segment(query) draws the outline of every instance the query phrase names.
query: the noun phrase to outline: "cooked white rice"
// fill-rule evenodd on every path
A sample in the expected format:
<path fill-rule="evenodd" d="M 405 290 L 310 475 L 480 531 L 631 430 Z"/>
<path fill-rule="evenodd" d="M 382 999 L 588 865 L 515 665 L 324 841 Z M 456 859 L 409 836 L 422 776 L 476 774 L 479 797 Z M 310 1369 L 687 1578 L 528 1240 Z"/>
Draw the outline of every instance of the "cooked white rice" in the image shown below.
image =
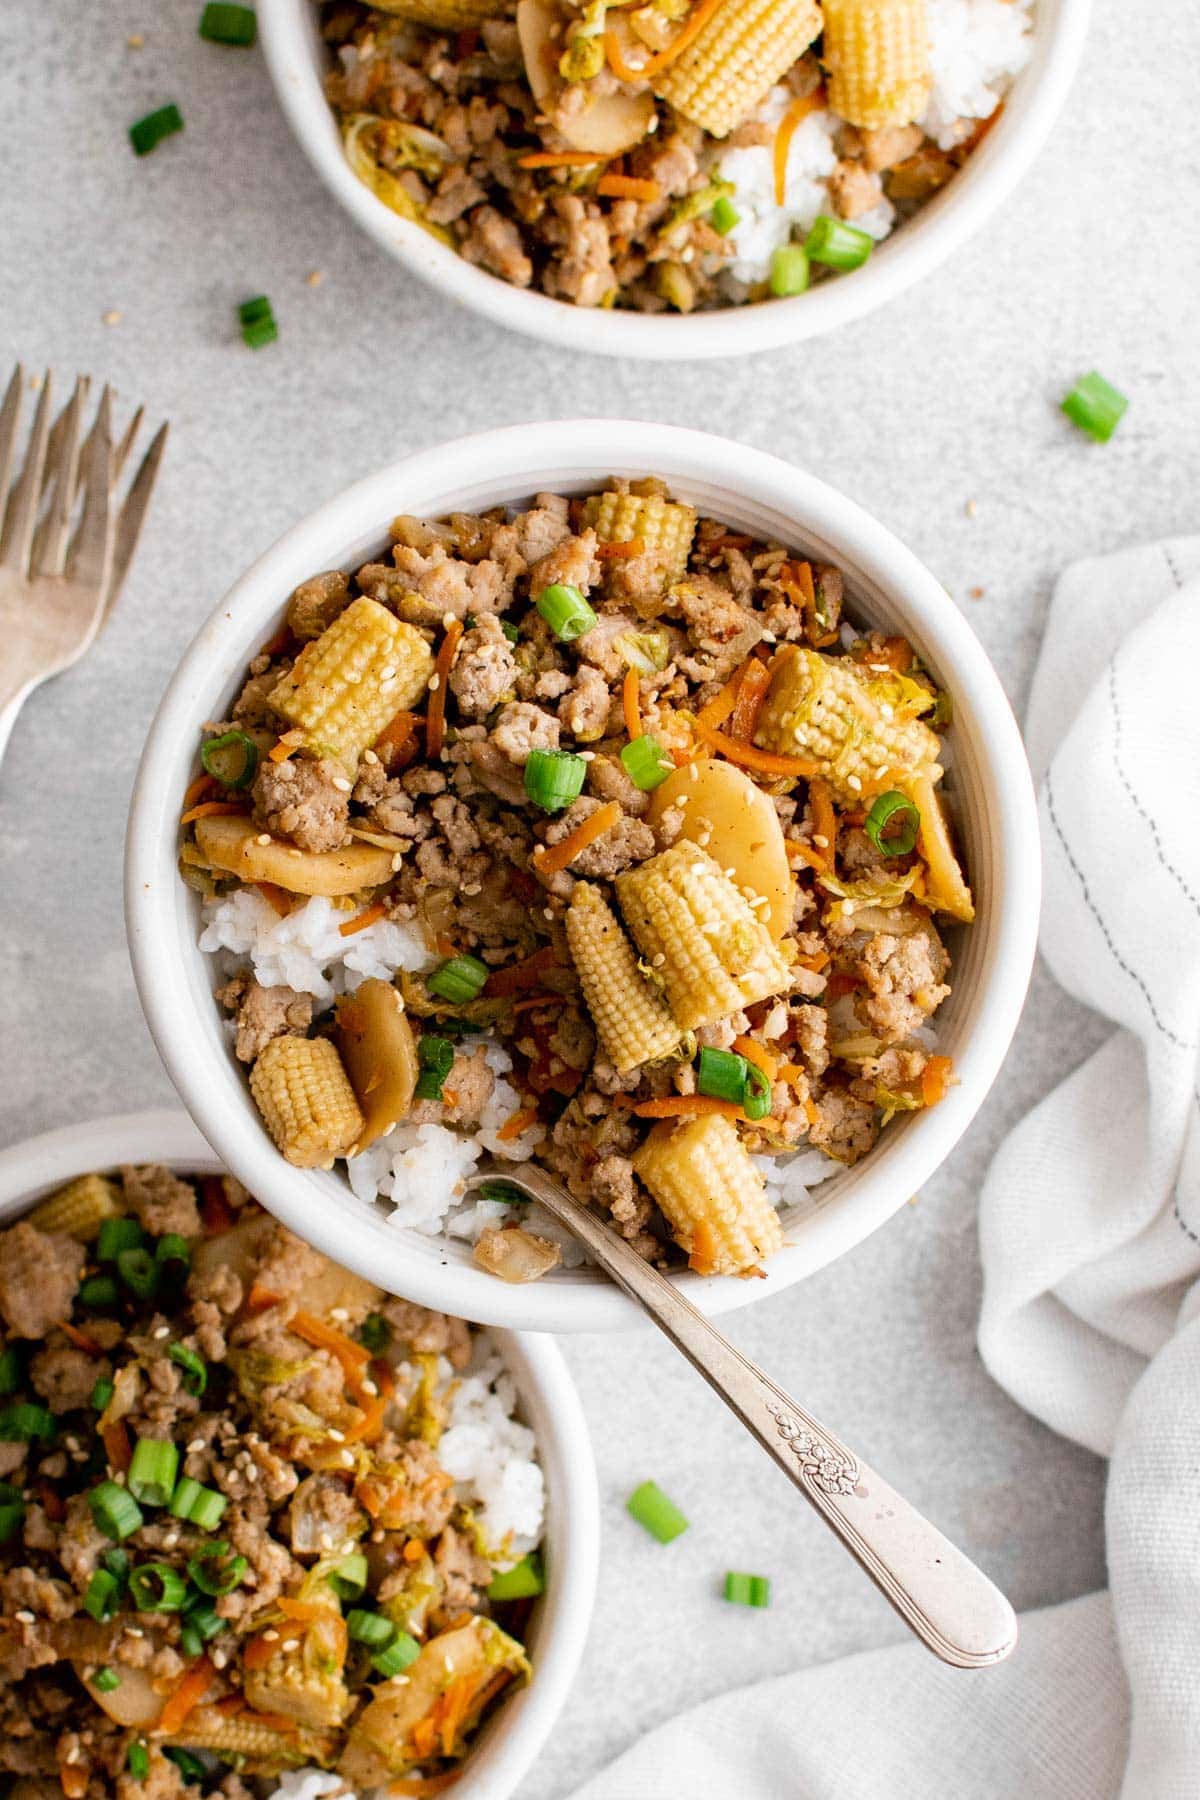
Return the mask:
<path fill-rule="evenodd" d="M 971 127 L 962 123 L 989 117 L 1032 52 L 1032 0 L 929 0 L 930 45 L 933 85 L 923 127 L 946 150 L 959 142 Z M 832 210 L 826 183 L 838 160 L 832 142 L 839 122 L 829 110 L 808 115 L 793 135 L 788 154 L 784 203 L 775 203 L 773 145 L 732 147 L 714 156 L 713 172 L 736 186 L 734 203 L 741 220 L 730 235 L 736 253 L 728 266 L 736 278 L 749 284 L 766 279 L 774 249 L 805 234 L 817 216 Z M 852 222 L 878 241 L 889 235 L 897 215 L 887 200 Z M 785 87 L 775 87 L 755 115 L 774 130 L 793 98 Z"/>
<path fill-rule="evenodd" d="M 418 972 L 431 968 L 438 959 L 430 955 L 419 927 L 383 919 L 345 938 L 339 931 L 349 915 L 324 897 L 313 897 L 283 917 L 252 887 L 244 887 L 202 905 L 204 929 L 199 942 L 202 951 L 216 954 L 218 970 L 224 977 L 249 966 L 262 987 L 288 986 L 324 1004 L 368 978 L 390 979 L 399 970 Z"/>

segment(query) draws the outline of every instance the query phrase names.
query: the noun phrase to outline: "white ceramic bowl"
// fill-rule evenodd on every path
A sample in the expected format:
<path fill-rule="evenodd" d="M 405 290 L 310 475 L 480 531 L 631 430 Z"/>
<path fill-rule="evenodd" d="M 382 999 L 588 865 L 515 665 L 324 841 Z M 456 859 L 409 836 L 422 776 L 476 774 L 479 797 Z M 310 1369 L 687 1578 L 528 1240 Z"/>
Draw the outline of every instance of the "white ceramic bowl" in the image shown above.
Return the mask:
<path fill-rule="evenodd" d="M 180 800 L 194 771 L 203 722 L 225 717 L 251 657 L 278 627 L 290 590 L 318 569 L 356 568 L 381 550 L 389 520 L 399 511 L 435 516 L 525 500 L 537 491 L 592 492 L 609 474 L 663 476 L 679 496 L 738 530 L 781 540 L 844 569 L 855 615 L 909 638 L 954 698 L 949 780 L 979 913 L 954 945 L 954 993 L 938 1015 L 941 1045 L 953 1056 L 959 1082 L 936 1108 L 896 1119 L 864 1161 L 821 1185 L 819 1208 L 788 1231 L 788 1246 L 769 1263 L 765 1280 L 678 1276 L 694 1302 L 713 1315 L 775 1292 L 850 1249 L 913 1195 L 957 1142 L 993 1081 L 1015 1029 L 1033 960 L 1039 900 L 1038 834 L 1032 788 L 1021 740 L 1000 683 L 979 643 L 944 590 L 890 532 L 826 484 L 772 456 L 707 434 L 637 422 L 583 420 L 534 424 L 486 433 L 417 454 L 358 483 L 287 533 L 232 589 L 204 625 L 176 671 L 153 723 L 134 788 L 126 852 L 126 918 L 134 970 L 146 1016 L 170 1075 L 194 1118 L 228 1165 L 272 1211 L 331 1257 L 415 1300 L 485 1322 L 553 1331 L 627 1328 L 641 1318 L 634 1304 L 591 1269 L 560 1270 L 529 1286 L 510 1286 L 473 1267 L 466 1245 L 393 1227 L 380 1207 L 356 1199 L 342 1173 L 292 1169 L 274 1149 L 232 1054 L 213 995 L 211 961 L 198 950 L 197 897 L 179 878 L 176 865 Z"/>
<path fill-rule="evenodd" d="M 546 1593 L 533 1612 L 527 1640 L 536 1673 L 530 1685 L 512 1696 L 486 1725 L 453 1793 L 462 1800 L 509 1800 L 551 1734 L 575 1676 L 589 1626 L 597 1580 L 600 1532 L 596 1476 L 588 1431 L 577 1393 L 558 1348 L 547 1338 L 496 1331 L 496 1344 L 515 1380 L 525 1421 L 534 1429 L 547 1486 L 545 1553 L 549 1577 Z M 215 1173 L 223 1166 L 194 1125 L 182 1112 L 148 1111 L 79 1123 L 0 1151 L 0 1227 L 13 1221 L 48 1191 L 82 1173 L 132 1163 L 163 1162 L 183 1173 Z"/>
<path fill-rule="evenodd" d="M 384 251 L 446 295 L 499 324 L 565 348 L 608 355 L 673 360 L 725 357 L 770 349 L 818 335 L 868 313 L 933 270 L 982 225 L 1016 185 L 1041 149 L 1073 80 L 1087 30 L 1091 0 L 1038 0 L 1034 54 L 1016 81 L 1001 118 L 953 182 L 879 248 L 862 269 L 792 299 L 681 316 L 580 308 L 512 285 L 468 263 L 417 226 L 397 216 L 354 175 L 344 157 L 339 130 L 322 88 L 329 52 L 319 37 L 314 0 L 257 0 L 263 48 L 280 103 L 299 142 L 326 186 Z"/>

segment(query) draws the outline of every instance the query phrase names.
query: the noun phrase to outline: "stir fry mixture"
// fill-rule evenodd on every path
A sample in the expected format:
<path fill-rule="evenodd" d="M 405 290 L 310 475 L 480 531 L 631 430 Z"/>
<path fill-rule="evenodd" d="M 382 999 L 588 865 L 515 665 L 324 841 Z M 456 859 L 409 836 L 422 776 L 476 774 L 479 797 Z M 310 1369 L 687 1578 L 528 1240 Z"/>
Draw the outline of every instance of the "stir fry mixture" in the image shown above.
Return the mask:
<path fill-rule="evenodd" d="M 455 0 L 330 0 L 321 6 L 324 33 L 336 58 L 326 83 L 353 170 L 384 202 L 496 277 L 578 305 L 682 312 L 800 294 L 814 281 L 858 269 L 881 239 L 952 179 L 999 114 L 1007 88 L 1030 54 L 1031 0 L 516 0 Z"/>
<path fill-rule="evenodd" d="M 498 1156 L 535 1157 L 649 1257 L 719 1273 L 751 1273 L 782 1241 L 768 1180 L 776 1160 L 804 1145 L 821 1151 L 822 1175 L 862 1157 L 893 1114 L 937 1103 L 950 1075 L 926 1024 L 949 991 L 940 919 L 969 921 L 974 912 L 936 791 L 950 704 L 906 642 L 844 624 L 841 574 L 698 516 L 651 477 L 575 499 L 544 493 L 525 512 L 394 520 L 388 561 L 314 576 L 291 595 L 284 628 L 255 661 L 229 719 L 214 723 L 184 809 L 183 875 L 205 894 L 203 947 L 242 953 L 220 996 L 264 1122 L 289 1161 L 324 1166 L 345 1155 L 358 1192 L 449 1191 L 483 1145 Z M 529 1279 L 557 1261 L 559 1249 L 520 1227 L 501 1193 L 486 1195 L 497 1217 L 474 1214 L 477 1260 L 510 1279 Z"/>
<path fill-rule="evenodd" d="M 541 1530 L 541 1482 L 527 1429 L 508 1418 L 490 1384 L 506 1381 L 463 1323 L 390 1298 L 329 1262 L 267 1217 L 232 1178 L 183 1179 L 157 1164 L 80 1177 L 0 1235 L 0 1495 L 0 1770 L 22 1779 L 17 1792 L 82 1800 L 200 1800 L 201 1792 L 242 1800 L 272 1793 L 283 1770 L 335 1770 L 351 1789 L 431 1794 L 467 1752 L 477 1723 L 506 1687 L 531 1673 L 518 1634 L 542 1579 L 533 1547 Z M 478 1471 L 456 1482 L 487 1431 L 521 1464 L 534 1530 L 489 1544 L 487 1507 L 474 1512 L 463 1495 L 495 1491 Z"/>

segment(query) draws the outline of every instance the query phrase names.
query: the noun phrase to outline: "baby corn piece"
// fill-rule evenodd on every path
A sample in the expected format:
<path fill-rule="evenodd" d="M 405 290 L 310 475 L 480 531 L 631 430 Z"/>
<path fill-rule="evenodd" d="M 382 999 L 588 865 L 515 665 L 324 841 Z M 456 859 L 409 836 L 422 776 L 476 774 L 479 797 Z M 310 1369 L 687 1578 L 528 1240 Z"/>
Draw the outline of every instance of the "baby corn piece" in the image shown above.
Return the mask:
<path fill-rule="evenodd" d="M 781 1220 L 767 1198 L 764 1181 L 741 1142 L 735 1123 L 721 1114 L 709 1114 L 675 1126 L 657 1125 L 634 1155 L 633 1168 L 663 1212 L 677 1242 L 706 1274 L 735 1275 L 748 1273 L 782 1247 Z"/>
<path fill-rule="evenodd" d="M 618 543 L 640 538 L 649 552 L 657 553 L 666 565 L 668 583 L 680 580 L 686 572 L 696 524 L 696 513 L 691 507 L 654 495 L 646 496 L 607 491 L 588 498 L 584 511 L 585 521 L 594 527 L 600 542 Z"/>
<path fill-rule="evenodd" d="M 908 124 L 922 117 L 931 86 L 927 0 L 826 0 L 822 58 L 829 76 L 829 102 L 831 109 L 856 126 L 869 129 Z"/>
<path fill-rule="evenodd" d="M 210 1704 L 193 1708 L 179 1734 L 161 1741 L 198 1750 L 207 1750 L 230 1760 L 245 1757 L 256 1770 L 271 1770 L 316 1760 L 315 1752 L 331 1748 L 332 1740 L 314 1740 L 310 1734 L 289 1732 L 257 1722 L 249 1711 L 229 1716 Z"/>
<path fill-rule="evenodd" d="M 937 762 L 939 743 L 935 733 L 916 717 L 897 717 L 888 680 L 873 681 L 846 660 L 827 657 L 805 647 L 786 645 L 775 656 L 771 681 L 754 741 L 763 748 L 814 761 L 840 803 L 851 805 L 908 777 L 924 773 L 936 780 L 943 773 Z"/>
<path fill-rule="evenodd" d="M 357 1141 L 365 1123 L 336 1047 L 326 1039 L 308 1039 L 283 1035 L 265 1045 L 250 1073 L 250 1089 L 271 1135 L 286 1160 L 299 1167 L 327 1167 Z"/>
<path fill-rule="evenodd" d="M 354 1705 L 344 1682 L 336 1671 L 322 1669 L 315 1655 L 308 1664 L 303 1644 L 294 1642 L 281 1645 L 279 1653 L 264 1667 L 243 1671 L 243 1693 L 248 1703 L 254 1710 L 294 1720 L 300 1726 L 315 1730 L 338 1727 Z"/>
<path fill-rule="evenodd" d="M 727 0 L 655 83 L 656 92 L 683 116 L 717 138 L 724 138 L 754 110 L 772 87 L 811 44 L 822 28 L 821 8 L 814 0 Z"/>
<path fill-rule="evenodd" d="M 436 30 L 461 31 L 480 25 L 483 21 L 503 14 L 506 9 L 505 0 L 372 0 L 375 9 Z"/>
<path fill-rule="evenodd" d="M 623 918 L 644 957 L 663 982 L 666 1000 L 677 1025 L 684 1033 L 788 988 L 789 970 L 746 898 L 706 851 L 684 840 L 615 879 Z"/>
<path fill-rule="evenodd" d="M 303 648 L 291 670 L 278 682 L 268 698 L 275 711 L 304 732 L 307 745 L 316 751 L 330 751 L 353 770 L 362 751 L 369 747 L 397 712 L 411 708 L 425 691 L 435 663 L 427 642 L 413 626 L 401 621 L 375 600 L 362 596 L 351 603 L 321 635 Z"/>
<path fill-rule="evenodd" d="M 74 1180 L 41 1201 L 28 1216 L 29 1222 L 42 1231 L 63 1233 L 83 1244 L 97 1238 L 102 1222 L 118 1215 L 123 1211 L 119 1192 L 115 1184 L 101 1175 L 90 1173 Z"/>
<path fill-rule="evenodd" d="M 582 881 L 576 883 L 566 917 L 567 941 L 603 1052 L 621 1075 L 644 1063 L 665 1057 L 678 1046 L 682 1034 L 661 993 L 638 968 L 636 953 L 614 913 L 596 886 Z"/>

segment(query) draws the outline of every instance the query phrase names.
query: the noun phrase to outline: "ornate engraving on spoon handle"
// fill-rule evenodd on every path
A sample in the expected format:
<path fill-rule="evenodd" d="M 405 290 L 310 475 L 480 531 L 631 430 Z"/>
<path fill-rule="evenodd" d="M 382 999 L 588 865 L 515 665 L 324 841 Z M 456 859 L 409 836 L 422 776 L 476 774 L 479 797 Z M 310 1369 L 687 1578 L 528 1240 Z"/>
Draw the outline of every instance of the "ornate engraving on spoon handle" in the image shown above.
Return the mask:
<path fill-rule="evenodd" d="M 1006 1657 L 1015 1645 L 1018 1625 L 1009 1602 L 974 1564 L 890 1486 L 738 1351 L 674 1286 L 603 1223 L 577 1203 L 537 1166 L 525 1165 L 515 1172 L 520 1182 L 579 1237 L 609 1274 L 642 1306 L 737 1415 L 848 1548 L 910 1628 L 942 1660 L 962 1668 L 983 1668 Z"/>

